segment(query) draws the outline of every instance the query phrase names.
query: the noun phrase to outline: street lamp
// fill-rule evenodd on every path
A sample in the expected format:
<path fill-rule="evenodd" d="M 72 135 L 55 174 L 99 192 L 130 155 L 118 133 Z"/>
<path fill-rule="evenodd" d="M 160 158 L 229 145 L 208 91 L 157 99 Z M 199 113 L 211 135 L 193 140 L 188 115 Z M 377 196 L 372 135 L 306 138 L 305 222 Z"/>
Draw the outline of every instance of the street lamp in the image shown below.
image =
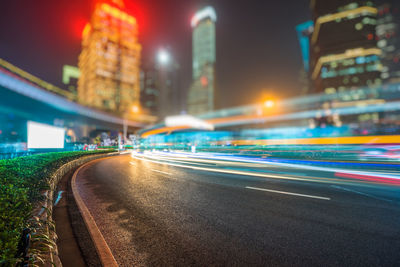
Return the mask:
<path fill-rule="evenodd" d="M 266 100 L 264 103 L 264 107 L 267 108 L 273 108 L 275 106 L 275 102 L 272 100 Z"/>
<path fill-rule="evenodd" d="M 127 142 L 127 138 L 128 128 L 127 122 L 129 115 L 129 109 L 125 114 L 123 121 L 123 134 L 124 144 L 128 143 Z M 136 115 L 140 113 L 140 106 L 138 104 L 134 104 L 131 108 L 131 112 Z"/>
<path fill-rule="evenodd" d="M 158 51 L 157 56 L 157 60 L 160 65 L 165 65 L 169 64 L 170 60 L 171 60 L 171 56 L 170 56 L 169 52 L 164 49 L 162 49 Z"/>
<path fill-rule="evenodd" d="M 133 105 L 132 110 L 133 113 L 135 114 L 139 113 L 140 109 L 138 105 Z"/>

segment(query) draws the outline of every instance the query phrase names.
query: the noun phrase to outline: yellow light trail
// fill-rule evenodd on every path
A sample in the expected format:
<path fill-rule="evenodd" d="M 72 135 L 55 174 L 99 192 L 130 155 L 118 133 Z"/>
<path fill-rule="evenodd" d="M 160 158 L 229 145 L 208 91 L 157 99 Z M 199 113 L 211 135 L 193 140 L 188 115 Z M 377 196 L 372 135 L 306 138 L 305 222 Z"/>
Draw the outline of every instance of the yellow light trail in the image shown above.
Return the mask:
<path fill-rule="evenodd" d="M 339 145 L 352 144 L 354 145 L 359 144 L 393 144 L 400 143 L 400 135 L 389 135 L 387 136 L 363 136 L 341 137 L 312 138 L 290 139 L 274 139 L 252 140 L 233 140 L 231 143 L 235 145 L 334 145 L 341 144 Z"/>

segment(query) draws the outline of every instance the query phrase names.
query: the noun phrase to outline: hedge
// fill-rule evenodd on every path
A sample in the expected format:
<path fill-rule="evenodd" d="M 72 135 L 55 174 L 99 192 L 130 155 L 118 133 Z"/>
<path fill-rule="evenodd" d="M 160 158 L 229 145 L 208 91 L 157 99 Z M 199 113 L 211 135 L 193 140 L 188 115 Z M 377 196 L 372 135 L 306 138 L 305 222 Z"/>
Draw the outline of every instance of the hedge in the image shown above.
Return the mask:
<path fill-rule="evenodd" d="M 17 246 L 21 232 L 24 228 L 29 227 L 29 220 L 32 216 L 32 211 L 35 203 L 44 197 L 40 194 L 49 188 L 49 179 L 54 172 L 64 164 L 83 156 L 101 153 L 108 153 L 114 150 L 103 150 L 101 151 L 88 151 L 58 152 L 41 154 L 0 161 L 0 266 L 6 265 L 11 267 L 16 261 L 15 257 L 17 250 Z"/>

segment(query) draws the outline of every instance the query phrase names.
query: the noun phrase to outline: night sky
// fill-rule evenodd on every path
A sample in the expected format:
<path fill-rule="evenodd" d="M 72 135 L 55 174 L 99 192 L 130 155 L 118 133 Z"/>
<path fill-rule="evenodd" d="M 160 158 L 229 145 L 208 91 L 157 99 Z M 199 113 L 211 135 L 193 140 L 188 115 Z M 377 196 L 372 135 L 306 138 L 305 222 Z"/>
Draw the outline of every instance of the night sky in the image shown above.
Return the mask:
<path fill-rule="evenodd" d="M 267 92 L 279 98 L 296 95 L 300 90 L 298 79 L 301 66 L 301 56 L 295 30 L 296 25 L 310 19 L 309 0 L 216 0 L 212 1 L 188 0 L 125 0 L 126 6 L 138 20 L 140 34 L 139 38 L 143 48 L 143 62 L 149 61 L 160 47 L 168 47 L 181 66 L 182 88 L 189 88 L 191 80 L 191 35 L 190 18 L 202 3 L 207 2 L 214 6 L 218 14 L 217 29 L 217 107 L 220 108 L 254 103 L 261 100 L 263 93 Z M 25 70 L 49 82 L 61 86 L 62 68 L 64 64 L 77 65 L 78 57 L 81 47 L 81 33 L 84 26 L 89 19 L 93 0 L 2 0 L 0 4 L 0 57 Z"/>

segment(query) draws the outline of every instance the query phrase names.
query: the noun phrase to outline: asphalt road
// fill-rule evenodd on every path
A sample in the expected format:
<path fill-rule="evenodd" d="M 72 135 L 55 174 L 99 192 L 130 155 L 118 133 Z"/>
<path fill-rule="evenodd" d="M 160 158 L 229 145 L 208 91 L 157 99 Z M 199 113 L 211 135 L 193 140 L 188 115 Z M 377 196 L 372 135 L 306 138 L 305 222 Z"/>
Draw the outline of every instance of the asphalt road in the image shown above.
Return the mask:
<path fill-rule="evenodd" d="M 128 154 L 95 162 L 82 170 L 77 180 L 79 191 L 120 266 L 331 266 L 400 266 L 400 208 L 396 190 L 333 183 L 333 178 L 324 183 L 242 175 L 231 173 L 222 173 L 170 165 L 133 158 Z M 298 177 L 324 176 L 315 172 L 271 166 L 263 169 L 272 173 L 286 173 L 288 177 Z M 189 166 L 211 166 L 217 169 L 233 169 L 221 163 L 197 163 Z"/>

